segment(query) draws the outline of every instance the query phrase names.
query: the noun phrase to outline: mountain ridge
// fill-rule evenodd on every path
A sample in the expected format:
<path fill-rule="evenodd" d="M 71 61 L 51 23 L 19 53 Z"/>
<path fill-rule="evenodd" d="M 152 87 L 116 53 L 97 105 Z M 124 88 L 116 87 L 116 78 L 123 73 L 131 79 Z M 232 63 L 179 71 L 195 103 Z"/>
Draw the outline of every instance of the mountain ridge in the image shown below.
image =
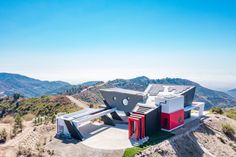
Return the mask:
<path fill-rule="evenodd" d="M 51 91 L 55 91 L 55 90 L 63 87 L 70 86 L 70 84 L 62 81 L 43 81 L 18 74 L 7 73 L 3 72 L 5 73 L 0 73 L 0 92 L 4 92 L 5 95 L 11 95 L 15 93 L 18 93 L 26 97 L 32 97 L 41 96 L 47 94 L 56 94 L 51 92 Z"/>
<path fill-rule="evenodd" d="M 230 89 L 232 90 L 227 91 L 227 93 L 235 98 L 236 98 L 236 88 L 234 89 Z"/>
<path fill-rule="evenodd" d="M 99 89 L 104 88 L 108 88 L 115 87 L 134 90 L 143 91 L 145 90 L 148 85 L 148 84 L 152 83 L 153 84 L 158 84 L 179 85 L 183 85 L 196 86 L 196 92 L 194 101 L 201 101 L 206 103 L 205 108 L 205 109 L 209 109 L 216 106 L 223 107 L 235 107 L 236 105 L 236 99 L 229 95 L 223 92 L 219 91 L 212 90 L 204 87 L 197 83 L 186 79 L 174 78 L 152 79 L 147 78 L 149 77 L 142 76 L 130 79 L 117 79 L 109 81 L 105 83 L 101 86 L 101 85 L 97 86 L 93 86 L 93 88 L 89 88 L 86 90 L 75 90 L 74 89 L 75 93 L 71 92 L 70 95 L 74 95 L 75 98 L 81 99 L 85 101 L 87 101 L 92 104 L 102 104 L 103 101 L 100 92 L 99 94 Z"/>
<path fill-rule="evenodd" d="M 100 104 L 103 102 L 99 92 L 99 88 L 105 88 L 116 87 L 135 90 L 144 91 L 149 83 L 158 84 L 187 85 L 196 86 L 196 92 L 195 101 L 202 101 L 206 103 L 206 109 L 216 106 L 225 107 L 236 107 L 236 99 L 229 95 L 223 92 L 219 91 L 212 90 L 202 86 L 195 82 L 186 79 L 176 78 L 149 79 L 149 78 L 145 76 L 141 76 L 129 79 L 119 79 L 111 80 L 105 83 L 101 81 L 90 81 L 77 85 L 72 85 L 68 83 L 61 81 L 43 81 L 18 74 L 0 73 L 0 91 L 1 95 L 13 95 L 14 93 L 18 93 L 26 97 L 36 97 L 44 95 L 49 95 L 66 94 L 73 95 L 77 98 L 81 98 L 83 100 L 96 104 Z M 82 90 L 87 88 L 89 88 L 88 90 Z"/>
<path fill-rule="evenodd" d="M 195 82 L 186 79 L 176 78 L 172 78 L 154 79 L 150 79 L 146 77 L 139 77 L 127 80 L 118 79 L 111 81 L 108 82 L 108 83 L 120 88 L 130 89 L 144 91 L 147 86 L 149 83 L 158 84 L 187 85 L 196 86 L 196 90 L 195 101 L 202 101 L 206 103 L 206 109 L 208 109 L 215 106 L 224 107 L 232 107 L 236 106 L 236 99 L 229 95 L 223 92 L 219 91 L 212 90 L 202 86 L 199 84 Z"/>

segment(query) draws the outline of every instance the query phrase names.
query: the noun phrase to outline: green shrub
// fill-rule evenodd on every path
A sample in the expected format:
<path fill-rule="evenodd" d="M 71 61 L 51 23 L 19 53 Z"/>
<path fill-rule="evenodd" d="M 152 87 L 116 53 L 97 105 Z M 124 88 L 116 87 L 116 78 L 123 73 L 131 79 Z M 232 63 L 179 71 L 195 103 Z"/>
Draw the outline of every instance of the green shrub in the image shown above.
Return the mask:
<path fill-rule="evenodd" d="M 34 119 L 35 115 L 31 114 L 33 113 L 29 113 L 25 115 L 24 114 L 23 119 L 26 121 L 30 121 Z"/>
<path fill-rule="evenodd" d="M 140 152 L 146 149 L 151 146 L 155 145 L 173 136 L 174 136 L 174 134 L 169 132 L 161 131 L 160 131 L 155 134 L 149 137 L 149 140 L 147 142 L 140 146 L 128 148 L 126 149 L 123 155 L 123 157 L 133 157 Z"/>
<path fill-rule="evenodd" d="M 7 137 L 7 133 L 5 127 L 0 133 L 0 141 L 2 142 L 6 142 Z"/>
<path fill-rule="evenodd" d="M 229 124 L 223 124 L 222 126 L 222 130 L 226 136 L 227 135 L 229 137 L 233 137 L 235 133 L 235 131 L 233 127 Z"/>
<path fill-rule="evenodd" d="M 14 102 L 13 104 L 10 100 L 6 99 L 2 100 L 4 101 L 0 101 L 0 110 L 2 110 L 5 115 L 16 114 L 16 113 L 21 115 L 19 116 L 24 116 L 23 118 L 26 120 L 32 120 L 33 116 L 31 115 L 38 116 L 46 116 L 51 117 L 57 115 L 57 113 L 63 112 L 68 113 L 77 111 L 83 109 L 72 103 L 71 102 L 67 97 L 63 96 L 41 96 L 43 97 L 31 98 L 26 98 L 18 100 L 19 105 L 17 108 Z"/>
<path fill-rule="evenodd" d="M 22 119 L 20 115 L 18 114 L 16 114 L 15 119 L 15 124 L 18 128 L 22 129 L 23 127 L 22 123 Z"/>
<path fill-rule="evenodd" d="M 210 111 L 213 113 L 218 114 L 223 114 L 223 110 L 219 107 L 213 107 L 213 109 L 212 107 Z"/>
<path fill-rule="evenodd" d="M 230 110 L 226 110 L 224 113 L 224 115 L 225 115 L 230 118 L 236 120 L 236 109 L 228 109 Z"/>
<path fill-rule="evenodd" d="M 127 148 L 124 153 L 123 156 L 124 157 L 133 157 L 138 153 L 145 149 L 146 148 L 135 147 L 131 147 L 133 148 Z"/>

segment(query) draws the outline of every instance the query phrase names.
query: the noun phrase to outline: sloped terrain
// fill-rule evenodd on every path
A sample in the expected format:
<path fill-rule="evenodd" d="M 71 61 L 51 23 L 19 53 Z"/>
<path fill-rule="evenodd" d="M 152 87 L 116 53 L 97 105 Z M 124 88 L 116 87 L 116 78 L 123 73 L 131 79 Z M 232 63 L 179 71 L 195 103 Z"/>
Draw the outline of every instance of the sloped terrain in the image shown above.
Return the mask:
<path fill-rule="evenodd" d="M 236 98 L 236 89 L 231 89 L 233 90 L 229 90 L 227 93 L 232 96 Z"/>
<path fill-rule="evenodd" d="M 210 157 L 214 156 L 219 157 L 232 157 L 236 156 L 236 143 L 235 138 L 232 139 L 226 136 L 222 131 L 222 125 L 227 123 L 231 125 L 236 130 L 236 121 L 221 115 L 210 115 L 205 119 L 203 120 L 200 126 L 195 128 L 192 132 L 191 129 L 185 133 L 177 135 L 172 138 L 154 146 L 136 155 L 137 156 L 142 156 L 159 157 L 163 156 L 174 157 L 179 156 L 184 157 L 188 157 L 190 156 L 195 157 L 199 157 L 201 156 L 206 157 Z"/>
<path fill-rule="evenodd" d="M 150 79 L 144 76 L 140 77 L 138 77 L 130 80 L 118 79 L 111 81 L 108 82 L 108 84 L 118 87 L 128 89 L 132 89 L 141 91 L 145 90 L 147 86 L 149 83 L 158 84 L 165 84 L 182 85 L 186 85 L 197 86 L 196 90 L 195 101 L 202 101 L 206 103 L 206 109 L 208 109 L 215 106 L 224 107 L 231 107 L 236 106 L 236 99 L 229 95 L 223 92 L 212 90 L 204 87 L 196 83 L 189 80 L 177 78 L 173 78 L 155 79 Z"/>
<path fill-rule="evenodd" d="M 171 78 L 159 79 L 153 80 L 143 76 L 144 77 L 139 77 L 132 79 L 128 80 L 120 79 L 113 80 L 106 83 L 102 86 L 94 86 L 94 88 L 89 89 L 81 95 L 80 99 L 81 98 L 85 98 L 86 99 L 91 96 L 94 99 L 88 100 L 92 103 L 99 103 L 103 101 L 100 98 L 102 97 L 98 96 L 99 97 L 95 96 L 100 94 L 98 89 L 103 88 L 116 87 L 135 90 L 144 91 L 148 85 L 148 84 L 152 83 L 153 84 L 163 84 L 184 85 L 188 85 L 197 86 L 196 90 L 195 101 L 202 101 L 206 103 L 205 109 L 210 109 L 210 108 L 215 106 L 224 107 L 232 107 L 236 106 L 236 99 L 229 95 L 223 92 L 217 91 L 212 90 L 204 87 L 196 83 L 189 80 L 182 79 L 176 78 Z M 81 94 L 76 94 L 79 95 Z"/>
<path fill-rule="evenodd" d="M 59 81 L 51 81 L 53 82 L 47 81 L 43 81 L 27 77 L 22 75 L 16 74 L 4 73 L 0 73 L 0 92 L 4 92 L 5 95 L 11 95 L 15 93 L 18 93 L 26 97 L 33 97 L 51 94 L 56 94 L 59 92 L 64 91 L 65 88 L 71 85 L 65 82 Z"/>
<path fill-rule="evenodd" d="M 9 138 L 6 143 L 2 144 L 0 144 L 0 156 L 9 157 L 21 156 L 24 157 L 28 156 L 32 157 L 41 156 L 50 156 L 44 148 L 43 148 L 46 143 L 50 142 L 52 138 L 55 134 L 55 125 L 51 124 L 46 124 L 48 125 L 43 124 L 39 126 L 33 126 L 32 122 L 26 122 L 22 125 L 24 125 L 23 131 L 20 133 L 15 137 L 11 139 Z M 46 151 L 39 151 L 43 149 Z"/>
<path fill-rule="evenodd" d="M 88 102 L 92 104 L 103 104 L 103 102 L 99 89 L 104 88 L 118 87 L 120 88 L 136 90 L 140 91 L 144 91 L 148 85 L 148 84 L 152 83 L 153 84 L 164 84 L 183 85 L 187 85 L 196 86 L 197 88 L 196 87 L 195 101 L 202 101 L 206 103 L 205 109 L 210 109 L 210 108 L 215 106 L 224 107 L 232 107 L 236 106 L 236 99 L 229 95 L 223 92 L 217 91 L 212 90 L 204 87 L 196 83 L 189 80 L 182 79 L 176 78 L 169 78 L 153 80 L 143 76 L 128 80 L 120 79 L 113 80 L 106 83 L 101 84 L 89 87 L 90 88 L 85 89 L 81 89 L 78 87 L 76 88 L 81 90 L 77 91 L 79 90 L 74 89 L 75 93 L 69 93 L 78 99 L 81 99 Z"/>
<path fill-rule="evenodd" d="M 78 93 L 72 95 L 74 98 L 83 100 L 84 101 L 89 103 L 90 104 L 91 104 L 96 107 L 100 105 L 103 105 L 103 100 L 102 96 L 99 91 L 99 89 L 106 88 L 110 88 L 115 86 L 109 84 L 103 83 L 99 84 L 95 86 L 92 86 L 88 88 L 83 89 L 83 90 Z"/>
<path fill-rule="evenodd" d="M 29 113 L 37 116 L 41 115 L 42 116 L 53 116 L 60 112 L 72 112 L 80 110 L 82 108 L 77 106 L 73 103 L 65 96 L 41 96 L 43 97 L 31 98 L 22 98 L 15 102 L 10 98 L 8 98 L 0 99 L 0 108 L 1 112 L 0 116 L 13 115 L 17 113 L 18 113 L 23 116 L 24 115 L 29 114 Z"/>

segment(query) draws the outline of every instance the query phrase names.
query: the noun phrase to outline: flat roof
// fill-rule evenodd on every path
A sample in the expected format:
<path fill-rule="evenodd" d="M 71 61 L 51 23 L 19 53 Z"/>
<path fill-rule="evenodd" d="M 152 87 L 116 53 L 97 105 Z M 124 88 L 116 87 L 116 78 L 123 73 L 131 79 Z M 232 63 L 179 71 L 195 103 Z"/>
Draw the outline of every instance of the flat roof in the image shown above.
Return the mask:
<path fill-rule="evenodd" d="M 73 120 L 73 122 L 82 123 L 87 121 L 92 120 L 96 118 L 100 117 L 104 115 L 106 115 L 110 113 L 115 111 L 116 109 L 117 108 L 112 108 L 110 109 L 105 109 L 104 111 L 104 109 L 99 112 L 95 112 L 91 114 L 85 115 L 81 117 L 79 117 Z"/>
<path fill-rule="evenodd" d="M 168 99 L 170 99 L 168 100 L 173 99 L 181 97 L 184 97 L 180 95 L 157 95 L 156 98 Z"/>
<path fill-rule="evenodd" d="M 145 92 L 132 90 L 120 88 L 108 88 L 106 89 L 100 89 L 101 91 L 114 92 L 122 93 L 134 95 L 142 95 L 143 97 L 144 93 Z"/>
<path fill-rule="evenodd" d="M 192 89 L 196 87 L 195 86 L 179 85 L 174 85 L 158 84 L 151 84 L 146 88 L 145 93 L 149 94 L 151 96 L 158 96 L 160 94 L 169 96 L 167 95 L 180 95 L 187 92 Z"/>
<path fill-rule="evenodd" d="M 77 119 L 82 117 L 87 116 L 93 113 L 97 112 L 101 110 L 105 110 L 103 109 L 98 109 L 86 108 L 82 110 L 80 110 L 80 111 L 67 114 L 66 114 L 59 116 L 61 118 L 66 120 L 70 120 Z"/>

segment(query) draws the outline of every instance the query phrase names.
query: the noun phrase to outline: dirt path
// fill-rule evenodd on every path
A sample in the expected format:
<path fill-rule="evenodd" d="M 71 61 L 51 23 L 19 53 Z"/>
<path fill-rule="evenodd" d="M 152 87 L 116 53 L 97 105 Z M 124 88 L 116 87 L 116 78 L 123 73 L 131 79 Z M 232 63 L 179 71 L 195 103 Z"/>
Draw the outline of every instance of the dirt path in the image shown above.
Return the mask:
<path fill-rule="evenodd" d="M 75 97 L 69 96 L 65 96 L 69 99 L 70 99 L 71 102 L 76 104 L 78 106 L 84 108 L 88 108 L 89 106 L 87 105 L 89 104 L 81 100 L 77 99 L 73 98 Z"/>

